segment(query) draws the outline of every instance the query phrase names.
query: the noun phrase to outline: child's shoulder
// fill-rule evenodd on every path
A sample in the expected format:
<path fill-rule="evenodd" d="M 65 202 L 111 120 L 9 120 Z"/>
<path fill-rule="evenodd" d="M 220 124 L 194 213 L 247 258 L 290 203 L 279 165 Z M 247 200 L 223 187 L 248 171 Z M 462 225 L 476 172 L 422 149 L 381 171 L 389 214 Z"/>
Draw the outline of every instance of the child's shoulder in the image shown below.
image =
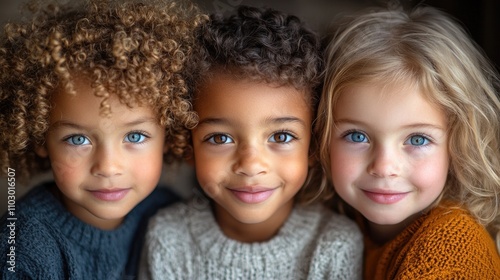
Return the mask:
<path fill-rule="evenodd" d="M 2 218 L 2 224 L 15 221 L 18 226 L 17 230 L 27 227 L 45 227 L 46 224 L 50 219 L 58 216 L 65 211 L 61 203 L 51 194 L 50 189 L 53 185 L 53 182 L 45 182 L 35 186 L 19 199 L 17 199 L 15 204 L 9 206 L 6 212 Z"/>
<path fill-rule="evenodd" d="M 168 232 L 171 234 L 176 232 L 180 232 L 184 233 L 189 230 L 189 225 L 204 225 L 216 222 L 213 217 L 208 200 L 205 200 L 201 198 L 192 198 L 188 200 L 175 203 L 159 210 L 149 221 L 148 232 L 158 235 L 164 235 Z"/>
<path fill-rule="evenodd" d="M 315 243 L 315 247 L 311 262 L 310 275 L 322 275 L 322 277 L 330 279 L 357 279 L 361 277 L 363 249 L 363 237 L 360 230 L 354 221 L 343 215 L 341 215 L 322 206 L 318 208 L 322 216 L 318 230 L 318 237 Z"/>
<path fill-rule="evenodd" d="M 442 203 L 432 210 L 418 222 L 410 226 L 406 232 L 408 236 L 405 254 L 410 261 L 407 265 L 409 271 L 411 267 L 420 267 L 425 263 L 428 268 L 428 275 L 438 274 L 444 276 L 448 273 L 459 271 L 465 275 L 491 275 L 500 276 L 500 260 L 493 240 L 485 228 L 476 221 L 470 213 L 458 204 L 447 201 Z M 429 268 L 439 268 L 439 272 Z"/>
<path fill-rule="evenodd" d="M 335 212 L 320 204 L 313 204 L 304 208 L 308 211 L 317 213 L 320 220 L 319 223 L 319 231 L 322 235 L 326 235 L 333 234 L 338 237 L 343 235 L 350 239 L 357 239 L 357 238 L 361 239 L 362 235 L 355 221 L 351 219 L 344 215 Z"/>
<path fill-rule="evenodd" d="M 334 246 L 339 246 L 344 248 L 351 247 L 356 247 L 361 245 L 363 241 L 362 233 L 355 222 L 347 217 L 334 212 L 331 210 L 320 204 L 314 204 L 303 208 L 299 208 L 299 212 L 305 212 L 308 214 L 302 214 L 302 218 L 310 221 L 304 224 L 311 228 L 315 224 L 316 228 L 314 233 L 317 237 L 317 242 L 327 247 Z M 317 217 L 317 221 L 311 224 L 312 217 Z"/>
<path fill-rule="evenodd" d="M 464 238 L 462 237 L 480 234 L 486 231 L 483 226 L 479 224 L 473 216 L 462 206 L 457 203 L 450 201 L 444 201 L 434 208 L 426 215 L 422 217 L 422 221 L 420 227 L 421 231 L 440 232 L 440 237 L 449 236 L 455 239 Z M 457 236 L 458 232 L 461 234 Z"/>
<path fill-rule="evenodd" d="M 441 250 L 441 246 L 450 246 L 456 249 L 456 251 L 473 253 L 481 251 L 483 253 L 489 251 L 490 247 L 494 247 L 493 239 L 488 232 L 485 227 L 480 224 L 464 207 L 456 203 L 449 201 L 445 201 L 430 211 L 427 215 L 423 216 L 421 222 L 410 226 L 410 231 L 416 232 L 413 237 L 417 242 L 427 245 L 424 247 L 432 249 L 434 245 L 436 250 Z"/>
<path fill-rule="evenodd" d="M 1 254 L 0 259 L 3 264 L 7 263 L 6 269 L 12 268 L 16 272 L 16 276 L 24 275 L 28 276 L 35 272 L 39 277 L 42 271 L 49 271 L 49 267 L 54 267 L 53 272 L 59 271 L 63 272 L 63 268 L 58 266 L 59 262 L 53 262 L 47 263 L 47 260 L 53 260 L 61 257 L 58 242 L 59 237 L 54 235 L 48 222 L 46 214 L 47 208 L 56 207 L 53 203 L 51 195 L 47 189 L 48 185 L 42 184 L 32 189 L 10 209 L 6 213 L 1 220 L 1 237 L 7 237 L 0 240 L 0 246 Z M 57 277 L 57 275 L 47 275 L 47 277 Z M 11 271 L 4 271 L 4 273 L 10 273 Z"/>

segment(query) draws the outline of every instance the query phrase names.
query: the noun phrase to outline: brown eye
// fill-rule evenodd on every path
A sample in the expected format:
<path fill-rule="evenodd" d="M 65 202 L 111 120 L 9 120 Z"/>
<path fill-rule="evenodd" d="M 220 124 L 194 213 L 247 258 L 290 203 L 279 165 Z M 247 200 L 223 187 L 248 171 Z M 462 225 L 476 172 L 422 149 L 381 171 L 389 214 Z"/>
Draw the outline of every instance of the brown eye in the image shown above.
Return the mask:
<path fill-rule="evenodd" d="M 293 140 L 295 137 L 288 133 L 283 132 L 279 132 L 272 135 L 269 140 L 270 142 L 281 143 L 287 143 Z"/>
<path fill-rule="evenodd" d="M 234 142 L 230 137 L 224 134 L 215 134 L 211 136 L 206 140 L 207 142 L 214 144 L 225 144 Z"/>

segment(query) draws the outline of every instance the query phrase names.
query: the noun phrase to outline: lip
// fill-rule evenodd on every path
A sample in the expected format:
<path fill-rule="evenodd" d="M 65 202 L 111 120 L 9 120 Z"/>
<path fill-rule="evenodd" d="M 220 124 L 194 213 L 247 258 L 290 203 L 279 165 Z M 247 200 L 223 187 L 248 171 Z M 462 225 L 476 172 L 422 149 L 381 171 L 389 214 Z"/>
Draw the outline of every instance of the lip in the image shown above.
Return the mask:
<path fill-rule="evenodd" d="M 246 188 L 236 189 L 229 189 L 230 192 L 239 200 L 244 203 L 251 204 L 255 204 L 260 203 L 266 200 L 273 194 L 276 189 L 276 188 L 254 187 L 244 187 Z"/>
<path fill-rule="evenodd" d="M 409 193 L 410 192 L 398 192 L 382 190 L 362 190 L 365 195 L 371 200 L 377 203 L 382 204 L 393 204 L 398 202 L 405 198 Z"/>
<path fill-rule="evenodd" d="M 100 189 L 98 190 L 93 190 L 89 191 L 94 197 L 100 200 L 107 201 L 118 201 L 122 199 L 127 195 L 130 190 L 131 189 Z"/>

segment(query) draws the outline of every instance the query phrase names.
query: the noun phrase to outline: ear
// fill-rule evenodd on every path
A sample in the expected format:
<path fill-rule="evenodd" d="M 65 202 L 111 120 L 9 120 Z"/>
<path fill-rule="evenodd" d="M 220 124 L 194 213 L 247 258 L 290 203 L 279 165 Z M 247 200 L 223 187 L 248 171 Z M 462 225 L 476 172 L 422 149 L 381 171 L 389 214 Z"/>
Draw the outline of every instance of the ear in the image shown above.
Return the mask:
<path fill-rule="evenodd" d="M 35 148 L 35 153 L 39 156 L 43 158 L 49 157 L 48 156 L 48 151 L 45 145 L 37 145 Z"/>

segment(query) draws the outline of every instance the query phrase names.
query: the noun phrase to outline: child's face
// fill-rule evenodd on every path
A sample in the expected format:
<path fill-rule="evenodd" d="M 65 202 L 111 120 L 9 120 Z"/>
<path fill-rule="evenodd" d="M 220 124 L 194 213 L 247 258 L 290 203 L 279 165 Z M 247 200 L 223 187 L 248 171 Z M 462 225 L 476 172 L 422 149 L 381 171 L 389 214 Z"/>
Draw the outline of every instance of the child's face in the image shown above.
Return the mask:
<path fill-rule="evenodd" d="M 348 203 L 358 210 L 371 222 L 382 225 L 395 225 L 416 214 L 412 219 L 434 202 L 442 192 L 447 177 L 449 162 L 446 127 L 447 121 L 444 113 L 426 100 L 418 89 L 404 85 L 384 88 L 377 83 L 350 87 L 342 93 L 333 112 L 337 127 L 333 130 L 330 147 L 332 181 L 338 194 Z"/>
<path fill-rule="evenodd" d="M 76 96 L 58 92 L 53 98 L 50 116 L 50 126 L 44 147 L 40 147 L 37 151 L 40 156 L 48 156 L 51 162 L 54 178 L 62 196 L 62 202 L 70 212 L 83 221 L 99 228 L 110 229 L 118 226 L 125 215 L 150 193 L 158 183 L 161 172 L 164 146 L 164 127 L 160 126 L 155 113 L 149 107 L 139 107 L 131 108 L 119 103 L 114 95 L 108 100 L 112 111 L 112 117 L 101 116 L 99 107 L 102 99 L 95 97 L 89 83 L 83 80 L 75 80 Z"/>
<path fill-rule="evenodd" d="M 216 203 L 216 216 L 221 227 L 228 223 L 257 224 L 272 220 L 280 223 L 286 219 L 293 204 L 293 198 L 305 181 L 308 171 L 308 152 L 311 134 L 311 110 L 306 100 L 307 95 L 291 87 L 275 87 L 262 83 L 249 82 L 218 76 L 204 86 L 196 99 L 194 107 L 199 116 L 199 125 L 192 131 L 196 172 L 199 183 L 204 190 Z"/>

